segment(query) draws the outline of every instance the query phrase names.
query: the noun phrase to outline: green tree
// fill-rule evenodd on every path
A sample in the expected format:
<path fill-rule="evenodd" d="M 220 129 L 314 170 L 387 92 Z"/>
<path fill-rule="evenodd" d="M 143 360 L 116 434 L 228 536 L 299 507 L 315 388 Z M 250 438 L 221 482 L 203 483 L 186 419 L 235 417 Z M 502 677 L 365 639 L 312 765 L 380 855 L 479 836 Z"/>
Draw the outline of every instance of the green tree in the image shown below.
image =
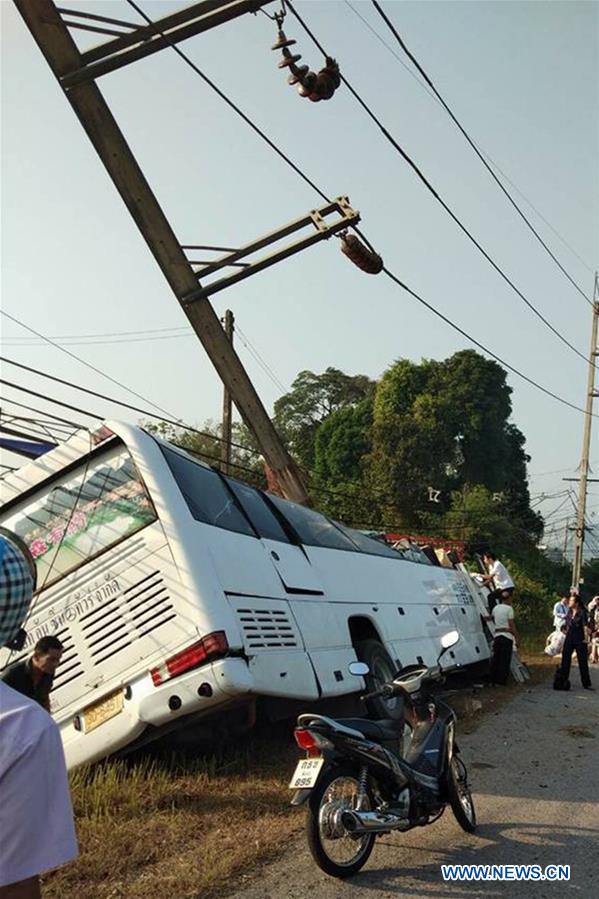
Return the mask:
<path fill-rule="evenodd" d="M 321 374 L 306 370 L 299 373 L 292 385 L 291 391 L 278 399 L 274 405 L 274 423 L 293 455 L 303 467 L 312 472 L 315 462 L 315 440 L 318 429 L 327 418 L 339 409 L 353 407 L 372 394 L 374 389 L 374 382 L 364 375 L 350 376 L 335 368 L 329 367 Z"/>
<path fill-rule="evenodd" d="M 332 516 L 351 523 L 366 526 L 378 526 L 380 517 L 375 498 L 371 498 L 364 460 L 371 448 L 370 431 L 372 420 L 372 398 L 366 398 L 355 406 L 339 409 L 326 418 L 316 431 L 314 446 L 314 477 L 312 488 L 317 506 Z"/>
<path fill-rule="evenodd" d="M 474 351 L 460 351 L 444 361 L 424 360 L 419 364 L 403 359 L 398 361 L 385 372 L 376 389 L 372 429 L 372 449 L 369 460 L 371 480 L 383 492 L 392 497 L 402 521 L 413 527 L 431 519 L 428 513 L 449 511 L 451 493 L 468 485 L 479 485 L 500 496 L 504 513 L 510 515 L 517 526 L 526 530 L 534 540 L 542 530 L 542 520 L 531 511 L 526 472 L 527 457 L 524 448 L 524 436 L 509 419 L 511 412 L 510 388 L 507 384 L 505 370 L 494 361 L 486 359 Z M 440 491 L 439 502 L 433 506 L 428 499 L 428 486 Z"/>

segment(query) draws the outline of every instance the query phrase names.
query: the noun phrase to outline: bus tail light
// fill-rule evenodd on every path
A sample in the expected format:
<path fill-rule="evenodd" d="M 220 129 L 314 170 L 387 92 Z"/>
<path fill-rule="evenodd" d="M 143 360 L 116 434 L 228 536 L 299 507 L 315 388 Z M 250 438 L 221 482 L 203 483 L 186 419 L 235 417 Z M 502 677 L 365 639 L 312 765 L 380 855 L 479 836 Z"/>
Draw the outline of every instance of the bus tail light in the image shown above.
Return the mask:
<path fill-rule="evenodd" d="M 218 631 L 207 635 L 198 642 L 174 655 L 158 666 L 150 670 L 153 683 L 157 686 L 170 679 L 206 663 L 212 661 L 225 655 L 229 648 L 227 639 L 224 631 Z"/>

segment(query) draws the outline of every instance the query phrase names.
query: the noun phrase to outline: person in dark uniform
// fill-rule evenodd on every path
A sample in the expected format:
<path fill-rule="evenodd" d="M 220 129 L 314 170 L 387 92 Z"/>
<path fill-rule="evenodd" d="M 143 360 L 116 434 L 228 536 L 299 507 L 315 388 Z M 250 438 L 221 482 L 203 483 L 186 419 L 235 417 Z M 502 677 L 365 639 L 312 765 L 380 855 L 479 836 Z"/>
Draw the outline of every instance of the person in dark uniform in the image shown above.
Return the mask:
<path fill-rule="evenodd" d="M 563 648 L 560 667 L 564 681 L 569 678 L 572 654 L 576 651 L 578 664 L 582 685 L 586 689 L 594 689 L 591 684 L 588 662 L 588 654 L 586 642 L 586 629 L 588 625 L 588 615 L 579 594 L 575 594 L 570 597 L 569 603 L 571 614 L 568 620 L 566 635 Z"/>
<path fill-rule="evenodd" d="M 3 682 L 18 692 L 36 701 L 46 710 L 50 712 L 50 695 L 56 670 L 61 660 L 63 652 L 63 645 L 59 639 L 53 636 L 45 636 L 40 639 L 35 646 L 33 654 L 28 660 L 24 660 L 11 666 L 0 675 Z"/>

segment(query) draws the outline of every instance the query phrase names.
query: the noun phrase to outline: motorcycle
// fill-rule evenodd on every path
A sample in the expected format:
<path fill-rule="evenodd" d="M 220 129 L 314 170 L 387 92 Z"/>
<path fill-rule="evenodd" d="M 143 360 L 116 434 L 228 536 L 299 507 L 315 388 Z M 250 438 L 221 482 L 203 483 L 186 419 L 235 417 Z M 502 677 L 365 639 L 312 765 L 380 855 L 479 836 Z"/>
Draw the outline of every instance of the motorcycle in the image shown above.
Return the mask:
<path fill-rule="evenodd" d="M 306 834 L 312 856 L 319 867 L 330 876 L 346 878 L 356 874 L 369 859 L 377 836 L 435 823 L 449 804 L 461 828 L 468 832 L 476 830 L 476 816 L 466 768 L 460 757 L 455 735 L 456 714 L 432 689 L 444 685 L 445 677 L 440 662 L 444 653 L 459 641 L 459 632 L 453 631 L 442 636 L 440 652 L 435 666 L 413 665 L 404 667 L 390 682 L 360 698 L 364 701 L 379 697 L 401 703 L 403 714 L 394 719 L 372 720 L 364 718 L 335 719 L 312 713 L 299 715 L 294 733 L 296 744 L 307 753 L 299 762 L 289 785 L 295 791 L 291 804 L 295 806 L 307 805 Z M 370 673 L 368 665 L 353 661 L 348 667 L 351 674 L 363 677 Z"/>

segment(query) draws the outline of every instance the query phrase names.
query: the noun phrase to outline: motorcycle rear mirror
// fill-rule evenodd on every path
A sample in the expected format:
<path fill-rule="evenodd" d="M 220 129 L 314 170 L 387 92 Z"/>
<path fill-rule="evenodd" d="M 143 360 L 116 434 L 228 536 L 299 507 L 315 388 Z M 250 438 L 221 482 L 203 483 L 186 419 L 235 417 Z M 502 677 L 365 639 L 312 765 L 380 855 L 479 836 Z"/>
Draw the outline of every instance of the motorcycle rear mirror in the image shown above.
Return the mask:
<path fill-rule="evenodd" d="M 456 629 L 445 634 L 441 638 L 441 645 L 445 650 L 450 648 L 456 644 L 460 638 L 460 634 Z"/>
<path fill-rule="evenodd" d="M 457 643 L 460 638 L 459 631 L 455 630 L 446 633 L 441 638 L 441 644 L 442 648 L 437 658 L 437 665 L 439 665 L 441 659 L 445 652 Z"/>
<path fill-rule="evenodd" d="M 370 673 L 370 668 L 365 662 L 355 661 L 350 663 L 348 667 L 349 673 L 355 676 L 360 676 L 364 677 Z"/>

